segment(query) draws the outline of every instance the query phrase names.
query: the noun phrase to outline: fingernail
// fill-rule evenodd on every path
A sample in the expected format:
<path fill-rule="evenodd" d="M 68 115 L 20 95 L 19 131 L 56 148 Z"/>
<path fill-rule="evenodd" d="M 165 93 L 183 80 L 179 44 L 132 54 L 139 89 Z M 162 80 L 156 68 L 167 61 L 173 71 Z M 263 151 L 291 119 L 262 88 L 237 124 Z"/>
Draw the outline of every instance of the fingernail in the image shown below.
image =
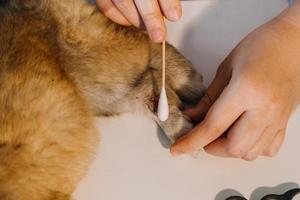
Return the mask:
<path fill-rule="evenodd" d="M 150 36 L 152 40 L 152 41 L 157 42 L 162 42 L 163 38 L 163 33 L 161 29 L 157 28 L 155 29 L 150 32 Z"/>
<path fill-rule="evenodd" d="M 176 9 L 175 8 L 171 8 L 170 10 L 169 8 L 168 14 L 168 18 L 169 16 L 170 20 L 178 20 L 179 19 L 179 15 Z"/>

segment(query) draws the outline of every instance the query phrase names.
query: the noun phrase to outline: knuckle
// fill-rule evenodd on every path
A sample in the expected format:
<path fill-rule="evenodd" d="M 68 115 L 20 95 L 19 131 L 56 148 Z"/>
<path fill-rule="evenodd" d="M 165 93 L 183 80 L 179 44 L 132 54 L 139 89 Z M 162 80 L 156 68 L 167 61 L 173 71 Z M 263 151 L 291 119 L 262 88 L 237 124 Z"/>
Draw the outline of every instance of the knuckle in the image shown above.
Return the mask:
<path fill-rule="evenodd" d="M 109 13 L 113 11 L 113 6 L 110 4 L 103 4 L 99 6 L 101 12 L 103 12 L 105 14 Z"/>
<path fill-rule="evenodd" d="M 150 21 L 158 21 L 160 18 L 160 13 L 158 12 L 152 11 L 154 12 L 150 12 L 142 14 L 141 14 L 143 19 L 146 23 Z"/>
<path fill-rule="evenodd" d="M 188 142 L 187 140 L 184 146 L 185 146 L 185 149 L 189 149 L 187 150 L 192 151 L 198 150 L 198 148 L 192 140 L 188 140 Z"/>
<path fill-rule="evenodd" d="M 205 119 L 204 124 L 206 124 L 206 133 L 208 134 L 210 138 L 214 139 L 220 136 L 223 132 L 223 130 L 221 129 L 222 128 L 212 122 L 210 121 L 212 120 L 206 120 Z"/>
<path fill-rule="evenodd" d="M 263 134 L 267 136 L 266 137 L 272 138 L 272 137 L 276 136 L 276 129 L 273 127 L 269 125 L 264 129 L 264 130 Z"/>
<path fill-rule="evenodd" d="M 248 162 L 253 161 L 257 159 L 257 156 L 255 155 L 247 155 L 242 158 L 246 161 L 250 161 Z"/>
<path fill-rule="evenodd" d="M 277 155 L 278 151 L 278 150 L 274 148 L 270 148 L 272 149 L 269 149 L 265 151 L 265 155 L 269 157 L 275 157 Z"/>
<path fill-rule="evenodd" d="M 222 131 L 220 125 L 216 124 L 214 118 L 212 116 L 208 116 L 208 117 L 204 119 L 203 123 L 204 123 L 206 127 L 206 131 L 209 132 L 210 132 L 210 134 L 218 133 Z"/>
<path fill-rule="evenodd" d="M 112 0 L 112 2 L 116 5 L 126 5 L 131 1 L 127 0 Z"/>
<path fill-rule="evenodd" d="M 229 146 L 227 150 L 228 154 L 232 157 L 237 158 L 242 158 L 244 156 L 243 149 L 239 147 L 233 146 Z"/>
<path fill-rule="evenodd" d="M 264 103 L 263 101 L 264 106 L 264 110 L 262 112 L 269 114 L 273 112 L 275 105 L 272 103 L 271 103 L 269 99 L 265 99 Z"/>
<path fill-rule="evenodd" d="M 286 127 L 284 126 L 280 126 L 280 127 L 277 132 L 277 133 L 281 135 L 281 139 L 283 139 L 286 131 Z"/>

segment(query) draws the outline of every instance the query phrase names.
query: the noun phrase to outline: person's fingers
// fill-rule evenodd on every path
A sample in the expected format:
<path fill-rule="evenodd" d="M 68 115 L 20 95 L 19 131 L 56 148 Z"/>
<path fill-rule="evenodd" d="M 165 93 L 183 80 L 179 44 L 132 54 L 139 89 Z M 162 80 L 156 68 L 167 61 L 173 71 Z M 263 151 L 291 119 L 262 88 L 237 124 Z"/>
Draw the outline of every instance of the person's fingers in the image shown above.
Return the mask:
<path fill-rule="evenodd" d="M 229 56 L 227 59 L 225 59 L 218 69 L 218 70 L 214 79 L 208 88 L 206 93 L 204 96 L 197 105 L 193 108 L 188 109 L 184 111 L 184 114 L 188 116 L 194 122 L 198 123 L 203 120 L 205 116 L 209 109 L 219 96 L 222 92 L 223 90 L 228 84 L 230 80 L 231 76 L 231 65 Z"/>
<path fill-rule="evenodd" d="M 160 5 L 165 17 L 169 20 L 172 21 L 176 21 L 181 18 L 182 12 L 181 5 L 179 0 L 159 0 Z"/>
<path fill-rule="evenodd" d="M 229 157 L 236 157 L 241 158 L 247 154 L 255 145 L 259 140 L 266 127 L 266 124 L 264 120 L 260 118 L 261 114 L 257 112 L 251 111 L 246 111 L 233 127 L 229 130 L 228 135 L 228 145 L 227 149 Z"/>
<path fill-rule="evenodd" d="M 228 131 L 226 139 L 222 138 L 221 137 L 222 141 L 215 141 L 205 147 L 205 150 L 209 153 L 216 156 L 227 157 L 236 157 L 241 158 L 247 154 L 256 144 L 265 128 L 264 123 L 260 123 L 255 113 L 245 112 L 240 118 Z"/>
<path fill-rule="evenodd" d="M 122 14 L 115 6 L 112 2 L 111 0 L 96 0 L 96 2 L 99 8 L 102 13 L 113 21 L 119 24 L 123 25 L 127 25 L 127 26 L 131 25 L 130 23 Z"/>
<path fill-rule="evenodd" d="M 203 148 L 209 154 L 220 157 L 228 157 L 228 153 L 227 149 L 228 143 L 228 139 L 225 137 L 221 137 L 216 140 L 212 142 Z"/>
<path fill-rule="evenodd" d="M 209 109 L 214 102 L 212 98 L 210 96 L 211 90 L 208 90 L 197 105 L 195 107 L 191 108 L 189 108 L 183 111 L 183 114 L 189 117 L 192 121 L 193 122 L 197 123 L 201 122 L 204 118 Z M 223 86 L 219 86 L 220 88 Z"/>
<path fill-rule="evenodd" d="M 211 108 L 204 120 L 202 122 L 186 135 L 180 138 L 172 145 L 171 150 L 172 155 L 178 155 L 184 153 L 191 153 L 200 149 L 207 145 L 221 136 L 239 117 L 244 111 L 244 107 L 242 103 L 238 104 L 234 102 L 239 102 L 238 95 L 231 95 L 233 89 L 226 88 L 223 92 L 220 97 Z"/>
<path fill-rule="evenodd" d="M 259 157 L 264 151 L 272 142 L 276 136 L 277 133 L 272 127 L 268 126 L 264 131 L 260 139 L 254 147 L 248 152 L 246 156 L 243 157 L 243 159 L 248 161 L 252 161 Z"/>
<path fill-rule="evenodd" d="M 155 42 L 161 42 L 165 39 L 166 35 L 166 29 L 163 17 L 161 11 L 160 7 L 157 1 L 143 0 L 135 0 L 135 3 L 142 18 L 146 28 L 152 41 Z"/>
<path fill-rule="evenodd" d="M 278 131 L 277 134 L 271 144 L 264 150 L 262 154 L 263 156 L 274 157 L 279 151 L 284 141 L 285 136 L 286 132 L 286 129 L 282 129 Z"/>
<path fill-rule="evenodd" d="M 132 24 L 137 27 L 141 27 L 142 25 L 142 23 L 138 12 L 134 2 L 133 0 L 112 0 L 113 3 L 119 10 L 128 21 Z"/>

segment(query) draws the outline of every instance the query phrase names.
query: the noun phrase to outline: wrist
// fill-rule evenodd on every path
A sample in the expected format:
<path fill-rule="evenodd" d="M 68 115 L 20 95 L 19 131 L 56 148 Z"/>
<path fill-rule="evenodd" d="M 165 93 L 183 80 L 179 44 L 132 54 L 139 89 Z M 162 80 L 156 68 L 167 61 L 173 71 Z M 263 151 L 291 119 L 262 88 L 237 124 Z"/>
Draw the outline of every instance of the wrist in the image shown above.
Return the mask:
<path fill-rule="evenodd" d="M 279 15 L 275 20 L 282 21 L 282 23 L 286 23 L 293 27 L 294 29 L 298 29 L 300 32 L 300 0 L 294 0 L 294 3 Z"/>
<path fill-rule="evenodd" d="M 293 12 L 287 11 L 268 23 L 263 27 L 263 32 L 262 36 L 264 41 L 270 41 L 266 44 L 275 48 L 274 52 L 276 51 L 277 57 L 280 61 L 279 67 L 283 69 L 278 71 L 281 73 L 278 75 L 281 77 L 286 77 L 285 81 L 288 86 L 285 90 L 289 90 L 291 99 L 295 104 L 300 104 L 300 79 L 297 77 L 300 73 L 300 59 L 299 55 L 300 49 L 300 10 L 298 9 L 299 14 L 296 15 L 294 11 Z M 297 2 L 300 8 L 300 1 Z"/>

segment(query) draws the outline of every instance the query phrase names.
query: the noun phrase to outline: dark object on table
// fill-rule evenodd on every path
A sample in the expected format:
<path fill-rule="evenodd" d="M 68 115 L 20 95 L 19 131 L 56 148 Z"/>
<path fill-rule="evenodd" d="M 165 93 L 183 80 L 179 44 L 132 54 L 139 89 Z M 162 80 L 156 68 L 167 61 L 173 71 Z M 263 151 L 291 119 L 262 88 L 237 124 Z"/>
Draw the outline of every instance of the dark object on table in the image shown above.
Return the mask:
<path fill-rule="evenodd" d="M 261 199 L 262 200 L 291 200 L 298 194 L 300 194 L 300 189 L 298 188 L 299 189 L 294 189 L 290 190 L 287 192 L 281 195 L 277 195 L 273 194 L 268 195 Z"/>
<path fill-rule="evenodd" d="M 298 189 L 293 189 L 288 191 L 285 193 L 281 195 L 271 194 L 266 196 L 261 199 L 262 200 L 293 200 L 294 197 L 298 194 L 300 194 L 300 188 L 296 188 Z M 226 199 L 227 200 L 247 200 L 246 198 L 238 196 L 233 196 Z"/>
<path fill-rule="evenodd" d="M 227 200 L 248 200 L 246 198 L 238 196 L 233 196 L 226 199 Z"/>

